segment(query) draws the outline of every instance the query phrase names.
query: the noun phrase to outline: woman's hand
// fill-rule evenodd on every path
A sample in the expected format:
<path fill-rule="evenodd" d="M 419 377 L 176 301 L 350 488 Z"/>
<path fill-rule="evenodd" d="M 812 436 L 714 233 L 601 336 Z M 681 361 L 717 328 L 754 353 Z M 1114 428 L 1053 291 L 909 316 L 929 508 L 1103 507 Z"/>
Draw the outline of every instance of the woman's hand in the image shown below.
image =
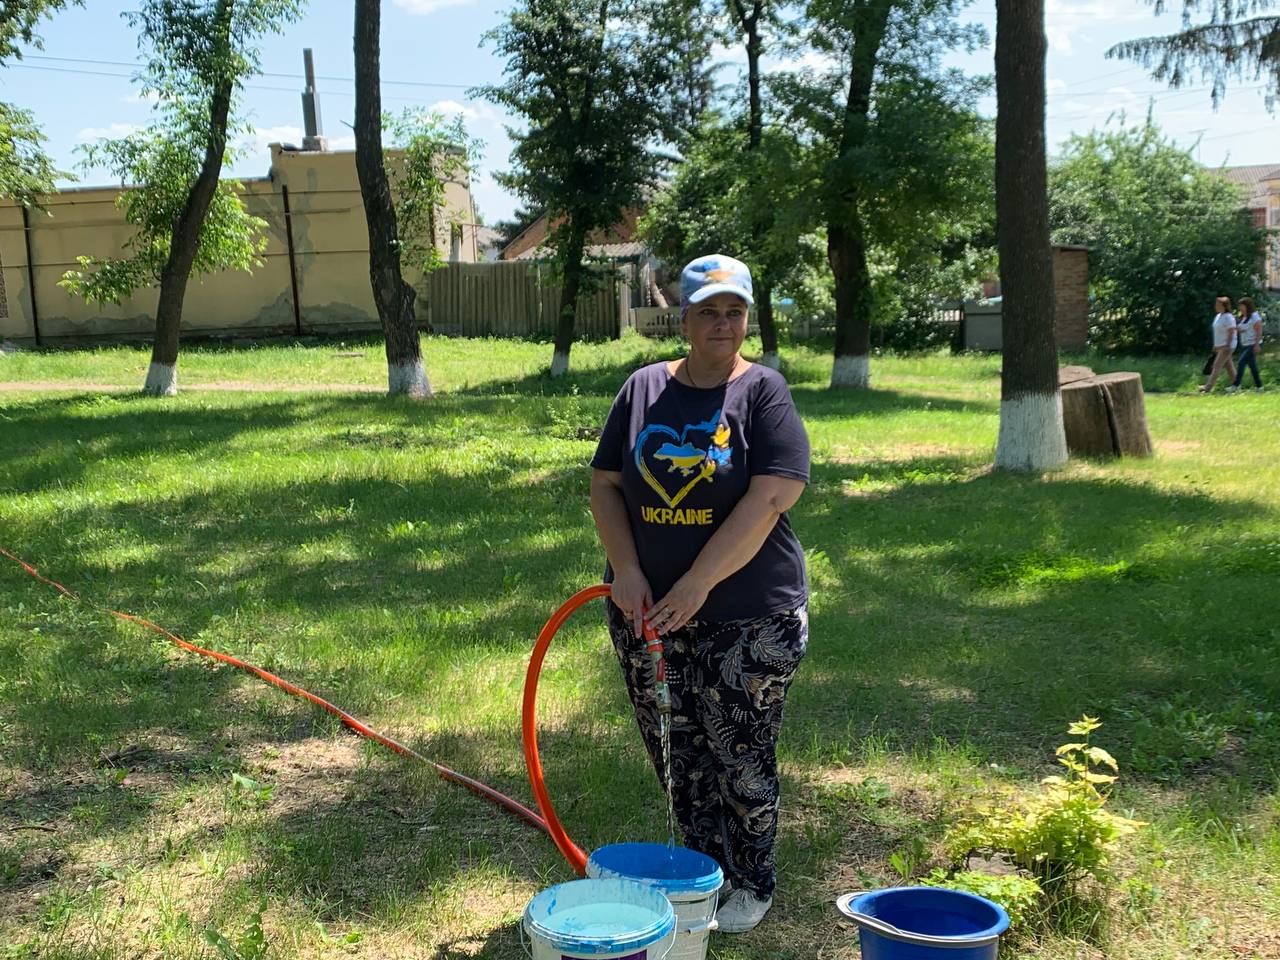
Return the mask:
<path fill-rule="evenodd" d="M 651 588 L 643 572 L 636 566 L 619 571 L 615 570 L 611 590 L 611 599 L 621 612 L 631 620 L 637 638 L 642 636 L 643 615 L 652 605 Z"/>
<path fill-rule="evenodd" d="M 659 635 L 664 635 L 684 626 L 704 604 L 709 593 L 711 585 L 690 572 L 677 581 L 668 593 L 654 605 L 645 619 Z"/>

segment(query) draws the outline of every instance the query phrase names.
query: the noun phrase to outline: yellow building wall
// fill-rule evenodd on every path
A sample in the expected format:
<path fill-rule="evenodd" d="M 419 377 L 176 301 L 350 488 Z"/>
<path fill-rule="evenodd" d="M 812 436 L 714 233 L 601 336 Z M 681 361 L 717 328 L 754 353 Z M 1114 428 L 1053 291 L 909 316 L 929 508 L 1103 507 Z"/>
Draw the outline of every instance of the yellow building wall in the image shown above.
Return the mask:
<path fill-rule="evenodd" d="M 269 333 L 318 332 L 379 327 L 370 289 L 367 233 L 353 152 L 327 153 L 286 150 L 272 144 L 271 173 L 265 178 L 243 181 L 245 208 L 266 221 L 267 248 L 253 272 L 231 271 L 190 279 L 184 301 L 182 330 L 189 334 L 255 336 Z M 9 200 L 0 204 L 0 337 L 20 341 L 35 340 L 30 277 L 34 276 L 36 311 L 41 341 L 147 338 L 153 333 L 157 290 L 145 289 L 117 306 L 88 304 L 56 286 L 80 255 L 107 257 L 120 255 L 132 232 L 117 204 L 119 189 L 67 189 L 45 200 L 46 212 L 30 211 L 24 237 L 22 209 Z M 450 258 L 450 222 L 471 222 L 474 218 L 468 184 L 451 182 L 446 189 L 447 211 L 436 237 L 437 250 L 444 259 Z M 462 230 L 456 256 L 462 262 L 478 261 L 474 231 Z M 285 208 L 286 192 L 292 229 L 298 305 L 295 317 Z M 406 280 L 420 287 L 421 277 L 407 268 Z M 33 268 L 28 272 L 27 243 Z"/>

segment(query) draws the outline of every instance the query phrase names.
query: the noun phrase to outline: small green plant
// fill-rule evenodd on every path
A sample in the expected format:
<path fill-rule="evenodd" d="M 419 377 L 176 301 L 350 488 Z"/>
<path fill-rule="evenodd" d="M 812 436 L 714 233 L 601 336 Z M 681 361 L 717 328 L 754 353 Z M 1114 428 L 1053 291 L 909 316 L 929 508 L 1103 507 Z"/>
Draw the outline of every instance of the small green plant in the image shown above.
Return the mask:
<path fill-rule="evenodd" d="M 921 864 L 926 860 L 928 853 L 927 845 L 924 838 L 918 834 L 910 837 L 904 845 L 890 855 L 890 865 L 904 882 L 910 882 Z"/>
<path fill-rule="evenodd" d="M 1184 773 L 1213 759 L 1226 744 L 1230 726 L 1209 712 L 1196 708 L 1182 695 L 1142 707 L 1129 708 L 1121 713 L 1124 719 L 1130 722 L 1133 747 L 1128 762 L 1138 771 L 1160 780 L 1176 779 Z"/>
<path fill-rule="evenodd" d="M 214 947 L 221 960 L 263 960 L 267 957 L 270 947 L 262 927 L 262 918 L 266 903 L 260 903 L 257 910 L 250 915 L 248 923 L 242 933 L 233 941 L 212 925 L 205 929 L 204 936 L 207 943 Z"/>
<path fill-rule="evenodd" d="M 1008 854 L 1014 864 L 1030 873 L 1050 897 L 1070 897 L 1078 880 L 1087 875 L 1104 882 L 1112 879 L 1107 867 L 1115 844 L 1144 824 L 1105 809 L 1119 767 L 1110 753 L 1090 743 L 1088 738 L 1101 724 L 1096 718 L 1086 716 L 1068 726 L 1069 733 L 1082 739 L 1061 745 L 1055 754 L 1067 773 L 1044 778 L 1041 790 L 1033 795 L 1014 794 L 1006 802 L 988 805 L 961 821 L 950 833 L 947 844 L 957 860 L 966 862 L 974 852 L 989 858 L 998 853 Z"/>
<path fill-rule="evenodd" d="M 233 790 L 232 803 L 234 807 L 257 808 L 267 805 L 271 799 L 273 788 L 269 785 L 262 784 L 257 781 L 242 774 L 232 771 L 231 776 Z"/>
<path fill-rule="evenodd" d="M 1010 929 L 1016 932 L 1025 929 L 1042 904 L 1044 892 L 1035 879 L 1019 874 L 996 875 L 966 870 L 949 873 L 936 868 L 919 881 L 922 885 L 946 888 L 975 894 L 998 904 L 1006 910 L 1010 919 Z"/>

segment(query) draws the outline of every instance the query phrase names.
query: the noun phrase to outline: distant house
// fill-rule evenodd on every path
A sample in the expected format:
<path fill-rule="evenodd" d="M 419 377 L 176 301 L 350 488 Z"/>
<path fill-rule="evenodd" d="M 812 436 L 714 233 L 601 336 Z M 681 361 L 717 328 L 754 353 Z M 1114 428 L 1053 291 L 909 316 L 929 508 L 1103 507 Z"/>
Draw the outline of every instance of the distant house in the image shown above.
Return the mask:
<path fill-rule="evenodd" d="M 464 226 L 473 232 L 478 259 L 483 262 L 490 262 L 500 259 L 503 246 L 501 234 L 496 230 L 492 228 L 475 224 L 469 224 Z"/>
<path fill-rule="evenodd" d="M 588 238 L 585 253 L 588 258 L 607 260 L 621 266 L 628 275 L 633 307 L 668 306 L 670 295 L 662 289 L 662 264 L 638 236 L 637 223 L 644 213 L 643 207 L 627 209 L 619 222 L 608 228 L 594 232 Z M 504 247 L 498 258 L 502 260 L 534 260 L 549 259 L 552 254 L 546 243 L 552 227 L 547 215 L 542 215 Z"/>
<path fill-rule="evenodd" d="M 1251 212 L 1254 225 L 1268 230 L 1269 234 L 1262 272 L 1265 276 L 1268 289 L 1280 292 L 1280 164 L 1268 164 L 1219 168 L 1216 173 L 1244 188 L 1247 196 L 1246 206 Z"/>

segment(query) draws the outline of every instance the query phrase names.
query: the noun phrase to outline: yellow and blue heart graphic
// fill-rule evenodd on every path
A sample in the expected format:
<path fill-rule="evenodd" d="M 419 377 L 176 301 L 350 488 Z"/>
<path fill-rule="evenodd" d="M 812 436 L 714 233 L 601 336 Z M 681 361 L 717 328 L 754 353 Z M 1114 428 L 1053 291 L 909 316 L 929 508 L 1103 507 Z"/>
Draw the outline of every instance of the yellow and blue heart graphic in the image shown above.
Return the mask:
<path fill-rule="evenodd" d="M 638 435 L 634 449 L 634 457 L 639 472 L 668 507 L 675 508 L 697 484 L 705 480 L 710 482 L 715 472 L 729 467 L 732 450 L 728 445 L 730 430 L 720 419 L 721 410 L 717 410 L 709 420 L 695 424 L 687 424 L 679 431 L 665 424 L 650 424 Z M 707 445 L 701 448 L 690 437 L 702 434 Z M 653 472 L 659 470 L 666 483 Z M 650 461 L 654 461 L 654 468 L 650 469 Z"/>

